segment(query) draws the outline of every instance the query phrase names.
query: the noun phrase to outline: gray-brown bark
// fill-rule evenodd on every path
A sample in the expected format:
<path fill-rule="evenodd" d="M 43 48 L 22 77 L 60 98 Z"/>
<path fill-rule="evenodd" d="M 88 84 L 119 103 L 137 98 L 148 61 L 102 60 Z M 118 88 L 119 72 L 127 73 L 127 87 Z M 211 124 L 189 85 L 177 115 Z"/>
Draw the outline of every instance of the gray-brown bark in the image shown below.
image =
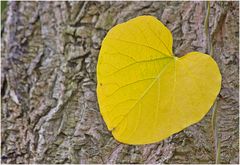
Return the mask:
<path fill-rule="evenodd" d="M 96 95 L 96 67 L 98 55 L 102 40 L 110 28 L 117 24 L 139 15 L 154 15 L 164 23 L 172 32 L 174 40 L 173 48 L 175 55 L 181 56 L 191 51 L 200 51 L 208 54 L 209 43 L 204 28 L 204 21 L 207 9 L 204 2 L 10 2 L 8 7 L 7 18 L 2 31 L 1 54 L 2 54 L 1 89 L 2 102 L 1 107 L 1 135 L 2 163 L 215 163 L 215 147 L 211 121 L 212 111 L 207 114 L 202 121 L 158 143 L 148 145 L 136 146 L 122 144 L 114 140 L 104 123 L 99 112 Z M 239 31 L 239 13 L 238 2 L 211 2 L 209 21 L 209 33 L 212 40 L 214 53 L 213 58 L 217 61 L 223 77 L 221 90 L 218 100 L 216 118 L 221 151 L 220 163 L 238 163 L 239 144 L 238 113 L 238 95 Z"/>

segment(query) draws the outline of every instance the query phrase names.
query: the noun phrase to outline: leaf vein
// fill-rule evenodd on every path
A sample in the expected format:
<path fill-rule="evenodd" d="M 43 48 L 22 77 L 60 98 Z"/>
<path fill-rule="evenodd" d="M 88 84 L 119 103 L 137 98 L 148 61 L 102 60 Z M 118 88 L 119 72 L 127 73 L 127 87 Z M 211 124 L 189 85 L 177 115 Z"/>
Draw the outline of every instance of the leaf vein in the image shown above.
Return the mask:
<path fill-rule="evenodd" d="M 146 47 L 156 51 L 162 55 L 166 56 L 170 56 L 166 54 L 157 49 L 145 44 L 143 44 L 136 42 L 125 40 L 117 38 L 112 38 L 108 37 L 108 39 L 117 40 L 121 42 L 127 42 L 128 43 L 137 45 Z"/>
<path fill-rule="evenodd" d="M 115 93 L 121 89 L 129 86 L 134 84 L 148 80 L 155 79 L 154 77 L 150 78 L 142 79 L 129 83 L 124 85 L 120 87 L 113 92 L 109 95 L 106 95 L 106 98 L 110 97 L 115 94 Z"/>
<path fill-rule="evenodd" d="M 144 60 L 135 62 L 127 65 L 114 72 L 109 74 L 103 77 L 108 77 L 117 73 L 124 69 L 126 69 L 133 65 L 141 63 L 149 62 L 161 60 L 168 59 L 169 58 L 170 59 L 174 57 L 160 57 L 162 58 L 157 58 L 149 60 Z"/>
<path fill-rule="evenodd" d="M 159 73 L 156 78 L 146 89 L 140 97 L 141 98 L 137 99 L 136 103 L 133 105 L 125 115 L 125 116 L 129 114 L 134 107 L 143 99 L 146 94 L 151 88 L 154 84 L 154 82 L 155 84 L 158 79 L 159 81 L 159 79 L 162 74 L 163 72 L 164 74 L 164 72 L 171 62 L 171 61 L 167 63 L 164 67 Z M 121 120 L 118 125 L 120 124 L 122 120 Z"/>
<path fill-rule="evenodd" d="M 156 36 L 155 37 L 162 43 L 169 53 L 171 55 L 172 55 L 171 51 L 169 49 L 166 45 L 161 39 L 159 36 L 159 35 L 156 34 L 155 31 L 153 31 L 148 21 L 149 20 L 146 20 L 147 24 L 148 24 L 149 28 Z M 159 37 L 156 37 L 157 36 Z"/>

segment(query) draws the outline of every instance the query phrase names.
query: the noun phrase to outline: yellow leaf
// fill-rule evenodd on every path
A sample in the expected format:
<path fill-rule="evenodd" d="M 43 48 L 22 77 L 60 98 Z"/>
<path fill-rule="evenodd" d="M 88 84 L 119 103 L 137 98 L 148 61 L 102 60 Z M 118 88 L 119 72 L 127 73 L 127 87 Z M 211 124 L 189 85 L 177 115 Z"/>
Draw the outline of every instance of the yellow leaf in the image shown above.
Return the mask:
<path fill-rule="evenodd" d="M 192 52 L 180 58 L 175 57 L 172 53 L 172 37 L 171 33 L 162 23 L 152 16 L 141 16 L 118 25 L 112 28 L 104 39 L 101 48 L 97 68 L 97 92 L 100 111 L 109 130 L 111 130 L 113 135 L 118 141 L 129 144 L 146 144 L 160 141 L 168 137 L 201 120 L 211 107 L 219 92 L 221 87 L 221 75 L 218 67 L 215 61 L 208 55 L 198 52 Z"/>

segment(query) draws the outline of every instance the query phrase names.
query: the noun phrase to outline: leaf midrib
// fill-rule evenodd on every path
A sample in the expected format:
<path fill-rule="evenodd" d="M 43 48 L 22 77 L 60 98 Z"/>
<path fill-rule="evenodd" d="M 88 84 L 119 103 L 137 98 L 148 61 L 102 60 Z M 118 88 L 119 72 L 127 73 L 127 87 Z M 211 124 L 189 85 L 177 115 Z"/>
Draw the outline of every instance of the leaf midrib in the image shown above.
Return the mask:
<path fill-rule="evenodd" d="M 158 74 L 155 79 L 147 88 L 136 102 L 129 110 L 126 114 L 122 115 L 125 116 L 127 116 L 132 110 L 142 99 L 148 92 L 152 87 L 159 79 L 162 74 L 165 71 L 172 61 L 173 59 L 175 63 L 175 58 L 174 58 L 168 62 Z M 120 125 L 124 118 L 112 129 L 115 130 L 113 129 L 119 126 L 117 125 Z"/>

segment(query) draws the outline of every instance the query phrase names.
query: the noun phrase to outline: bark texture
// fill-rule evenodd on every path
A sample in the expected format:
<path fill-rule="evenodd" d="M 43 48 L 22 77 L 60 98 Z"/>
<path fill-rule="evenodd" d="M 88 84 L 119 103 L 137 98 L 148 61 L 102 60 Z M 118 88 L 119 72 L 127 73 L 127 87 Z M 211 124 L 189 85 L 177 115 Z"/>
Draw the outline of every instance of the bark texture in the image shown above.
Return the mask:
<path fill-rule="evenodd" d="M 218 98 L 216 110 L 216 128 L 219 141 L 221 163 L 239 163 L 239 119 L 238 94 L 239 34 L 239 2 L 210 2 L 209 35 L 205 33 L 204 22 L 207 11 L 205 2 L 9 2 L 6 19 L 1 32 L 2 39 L 1 48 L 1 97 L 1 157 L 2 163 L 214 163 L 216 155 L 216 138 L 212 130 L 213 125 L 211 121 L 212 111 L 207 114 L 202 121 L 158 143 L 138 146 L 121 144 L 114 139 L 104 123 L 99 112 L 96 94 L 96 66 L 101 42 L 109 29 L 116 24 L 126 21 L 139 15 L 152 15 L 157 17 L 171 30 L 174 40 L 173 50 L 176 56 L 181 56 L 191 51 L 210 52 L 209 45 L 213 46 L 213 57 L 219 65 L 222 75 L 222 88 Z"/>

